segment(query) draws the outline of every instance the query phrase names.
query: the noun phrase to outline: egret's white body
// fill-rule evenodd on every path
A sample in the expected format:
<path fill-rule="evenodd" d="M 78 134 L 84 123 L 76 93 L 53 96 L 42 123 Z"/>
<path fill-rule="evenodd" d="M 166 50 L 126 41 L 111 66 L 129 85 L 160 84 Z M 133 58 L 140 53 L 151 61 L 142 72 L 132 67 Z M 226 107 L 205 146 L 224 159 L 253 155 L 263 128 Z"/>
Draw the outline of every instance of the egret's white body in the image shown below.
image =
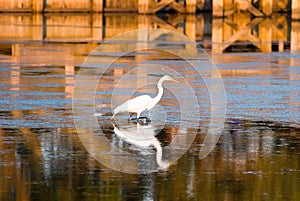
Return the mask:
<path fill-rule="evenodd" d="M 117 114 L 121 112 L 137 113 L 136 114 L 138 119 L 143 111 L 152 109 L 161 99 L 163 94 L 163 87 L 162 85 L 164 81 L 170 81 L 179 82 L 167 75 L 166 75 L 159 79 L 157 86 L 158 90 L 158 94 L 153 98 L 148 95 L 142 95 L 129 100 L 128 100 L 122 104 L 116 107 L 114 110 L 112 118 Z"/>

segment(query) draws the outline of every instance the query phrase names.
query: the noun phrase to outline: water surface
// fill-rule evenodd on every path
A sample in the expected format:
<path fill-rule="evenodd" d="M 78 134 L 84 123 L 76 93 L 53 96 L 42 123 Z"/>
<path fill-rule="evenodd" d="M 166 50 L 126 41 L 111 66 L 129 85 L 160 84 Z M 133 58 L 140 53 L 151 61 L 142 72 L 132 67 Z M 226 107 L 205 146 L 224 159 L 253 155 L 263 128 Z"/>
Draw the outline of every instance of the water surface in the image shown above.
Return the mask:
<path fill-rule="evenodd" d="M 72 99 L 76 75 L 83 60 L 101 41 L 118 33 L 138 27 L 138 20 L 142 16 L 130 15 L 77 15 L 34 16 L 5 15 L 0 26 L 6 30 L 1 37 L 0 48 L 0 194 L 1 200 L 164 200 L 300 200 L 300 140 L 299 135 L 300 111 L 300 52 L 291 48 L 293 23 L 289 22 L 286 16 L 278 16 L 275 21 L 282 25 L 272 29 L 276 39 L 259 44 L 239 41 L 220 53 L 218 48 L 226 46 L 226 43 L 214 43 L 212 33 L 212 24 L 219 23 L 204 15 L 195 16 L 194 25 L 197 31 L 194 37 L 201 46 L 205 47 L 220 70 L 226 91 L 228 109 L 224 131 L 217 145 L 204 160 L 197 158 L 207 129 L 207 120 L 210 114 L 208 92 L 200 77 L 192 73 L 190 67 L 181 61 L 156 52 L 151 55 L 134 53 L 117 61 L 105 75 L 96 92 L 97 110 L 109 112 L 110 99 L 115 82 L 127 72 L 133 64 L 138 64 L 150 58 L 152 64 L 168 65 L 180 72 L 193 84 L 201 101 L 202 118 L 197 129 L 197 136 L 189 150 L 174 164 L 166 171 L 159 171 L 147 174 L 126 174 L 109 169 L 98 162 L 87 153 L 78 136 L 73 122 Z M 167 109 L 169 115 L 166 124 L 157 137 L 163 146 L 167 146 L 178 129 L 177 122 L 179 104 L 167 89 L 160 105 Z M 113 138 L 113 127 L 109 123 L 102 126 L 106 136 Z M 156 93 L 155 86 L 151 85 L 137 91 L 137 95 L 150 91 L 152 96 Z M 170 24 L 178 30 L 186 30 L 190 25 L 183 22 Z M 247 24 L 251 18 L 246 17 L 240 24 Z M 173 20 L 175 16 L 169 16 L 167 26 Z M 183 16 L 189 23 L 192 18 Z M 153 26 L 153 21 L 149 21 L 147 26 Z M 115 52 L 123 53 L 116 46 Z M 269 28 L 265 23 L 258 26 Z M 142 72 L 141 77 L 149 76 Z M 229 26 L 226 20 L 224 27 Z M 232 21 L 237 22 L 233 16 Z"/>

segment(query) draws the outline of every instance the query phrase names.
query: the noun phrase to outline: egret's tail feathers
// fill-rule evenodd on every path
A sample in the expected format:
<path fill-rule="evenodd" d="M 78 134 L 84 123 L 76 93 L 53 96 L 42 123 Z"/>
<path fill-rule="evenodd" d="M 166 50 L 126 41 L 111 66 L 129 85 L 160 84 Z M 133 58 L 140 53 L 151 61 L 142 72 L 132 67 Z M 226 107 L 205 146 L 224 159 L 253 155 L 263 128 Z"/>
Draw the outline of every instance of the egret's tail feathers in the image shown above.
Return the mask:
<path fill-rule="evenodd" d="M 113 112 L 114 113 L 113 116 L 114 116 L 120 112 L 122 111 L 120 106 L 119 106 L 115 108 Z"/>
<path fill-rule="evenodd" d="M 103 114 L 101 113 L 95 113 L 94 115 L 97 117 L 103 116 Z"/>
<path fill-rule="evenodd" d="M 111 116 L 114 114 L 112 112 L 108 112 L 106 113 L 102 114 L 104 113 L 95 113 L 94 115 L 97 117 L 104 117 Z"/>

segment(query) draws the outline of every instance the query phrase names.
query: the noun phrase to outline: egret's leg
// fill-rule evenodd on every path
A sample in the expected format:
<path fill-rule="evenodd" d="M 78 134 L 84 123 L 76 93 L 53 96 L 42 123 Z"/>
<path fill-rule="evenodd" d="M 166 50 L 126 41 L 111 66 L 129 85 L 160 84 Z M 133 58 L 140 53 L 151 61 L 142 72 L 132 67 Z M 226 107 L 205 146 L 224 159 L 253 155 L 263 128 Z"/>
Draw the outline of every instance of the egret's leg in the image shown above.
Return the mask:
<path fill-rule="evenodd" d="M 131 117 L 135 114 L 133 113 L 129 113 L 130 115 L 128 119 L 128 123 L 132 120 Z"/>
<path fill-rule="evenodd" d="M 130 114 L 129 120 L 133 120 L 131 118 L 134 114 L 135 113 L 130 113 Z"/>

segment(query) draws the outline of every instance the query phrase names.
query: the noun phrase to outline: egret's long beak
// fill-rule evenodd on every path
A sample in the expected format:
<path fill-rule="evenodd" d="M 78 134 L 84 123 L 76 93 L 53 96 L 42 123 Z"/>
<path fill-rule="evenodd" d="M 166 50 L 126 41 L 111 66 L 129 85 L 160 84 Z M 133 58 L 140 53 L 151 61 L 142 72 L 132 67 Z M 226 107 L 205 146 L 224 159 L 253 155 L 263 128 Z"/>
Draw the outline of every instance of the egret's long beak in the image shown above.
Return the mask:
<path fill-rule="evenodd" d="M 171 81 L 178 83 L 180 82 L 172 78 L 170 78 L 170 82 Z"/>

